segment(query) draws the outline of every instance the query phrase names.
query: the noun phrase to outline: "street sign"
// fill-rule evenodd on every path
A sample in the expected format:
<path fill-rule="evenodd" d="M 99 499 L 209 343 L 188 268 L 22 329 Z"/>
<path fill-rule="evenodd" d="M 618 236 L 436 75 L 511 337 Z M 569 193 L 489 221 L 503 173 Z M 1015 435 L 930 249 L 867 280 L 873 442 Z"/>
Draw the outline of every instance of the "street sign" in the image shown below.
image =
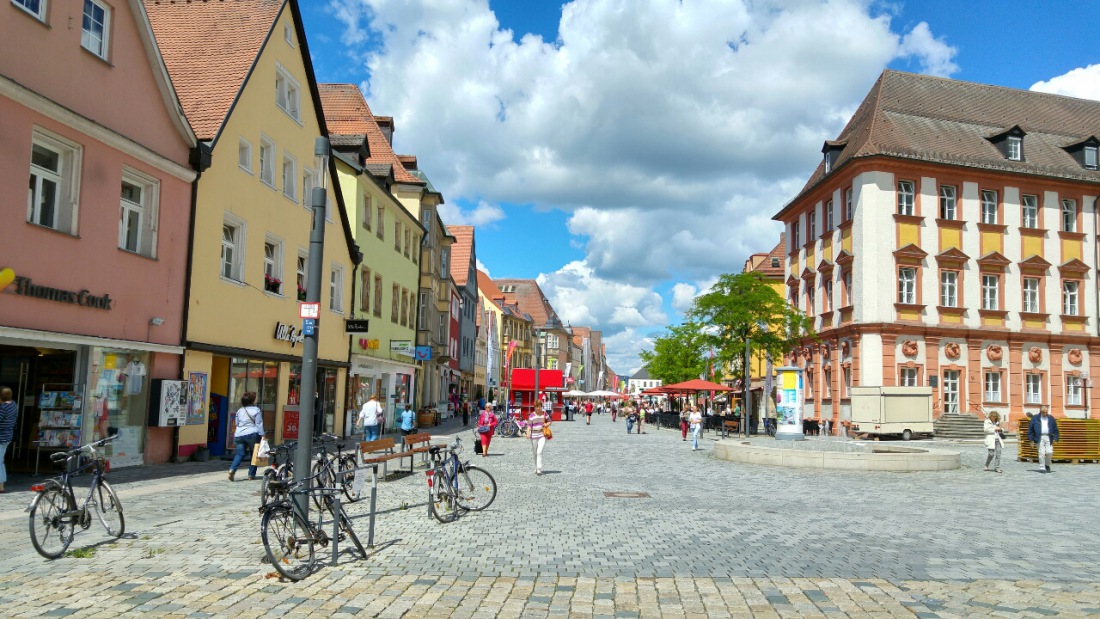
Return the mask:
<path fill-rule="evenodd" d="M 311 336 L 315 335 L 316 331 L 316 320 L 312 319 L 303 319 L 303 334 L 307 336 Z"/>
<path fill-rule="evenodd" d="M 432 359 L 432 350 L 431 346 L 415 346 L 415 359 L 419 361 L 426 361 Z"/>
<path fill-rule="evenodd" d="M 320 303 L 312 303 L 302 302 L 300 305 L 300 318 L 305 319 L 319 319 L 320 311 Z"/>
<path fill-rule="evenodd" d="M 345 322 L 345 333 L 366 333 L 369 329 L 369 320 L 365 319 L 347 319 Z"/>

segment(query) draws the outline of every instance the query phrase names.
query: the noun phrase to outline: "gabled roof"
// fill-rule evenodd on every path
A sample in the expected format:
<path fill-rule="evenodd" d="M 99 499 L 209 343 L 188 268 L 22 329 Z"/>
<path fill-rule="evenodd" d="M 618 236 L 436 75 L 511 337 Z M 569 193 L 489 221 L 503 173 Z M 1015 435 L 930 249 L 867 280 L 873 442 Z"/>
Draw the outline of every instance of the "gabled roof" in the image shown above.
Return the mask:
<path fill-rule="evenodd" d="M 498 299 L 504 298 L 504 294 L 499 289 L 487 273 L 477 269 L 476 274 L 478 287 L 482 294 L 494 302 Z"/>
<path fill-rule="evenodd" d="M 630 379 L 635 380 L 651 380 L 651 377 L 648 371 L 647 367 L 644 366 L 641 368 L 630 377 Z"/>
<path fill-rule="evenodd" d="M 545 327 L 555 321 L 564 328 L 564 324 L 560 320 L 556 313 L 536 281 L 532 279 L 495 279 L 495 283 L 500 287 L 508 303 L 517 303 L 521 311 L 531 316 L 536 327 Z M 513 291 L 509 292 L 507 287 L 512 287 Z"/>
<path fill-rule="evenodd" d="M 780 233 L 780 239 L 770 252 L 754 254 L 747 260 L 744 270 L 746 272 L 754 272 L 759 273 L 767 278 L 776 278 L 781 279 L 785 273 L 786 257 L 786 250 L 785 235 Z M 778 266 L 772 267 L 772 258 L 778 259 Z"/>
<path fill-rule="evenodd" d="M 451 247 L 451 254 L 449 266 L 451 274 L 457 286 L 463 287 L 467 285 L 469 273 L 471 269 L 471 262 L 474 257 L 474 226 L 453 225 L 448 227 L 450 234 L 456 238 Z"/>
<path fill-rule="evenodd" d="M 1063 96 L 886 70 L 880 76 L 838 137 L 828 144 L 843 145 L 829 176 L 854 159 L 873 156 L 883 156 L 984 169 L 1096 182 L 1100 180 L 1100 172 L 1083 169 L 1063 147 L 1097 133 L 1100 126 L 1100 102 Z M 1017 126 L 1025 133 L 1022 161 L 1007 160 L 989 138 Z M 777 220 L 804 195 L 827 178 L 822 160 L 797 196 L 776 215 Z"/>
<path fill-rule="evenodd" d="M 254 65 L 281 11 L 287 0 L 223 0 L 219 2 L 184 2 L 164 0 L 144 0 L 144 5 L 167 68 L 186 116 L 198 139 L 209 142 L 216 138 Z"/>
<path fill-rule="evenodd" d="M 382 164 L 392 166 L 394 177 L 398 182 L 419 185 L 423 183 L 420 179 L 410 173 L 402 164 L 379 125 L 358 87 L 353 84 L 337 84 L 323 83 L 318 85 L 326 122 L 330 133 L 334 135 L 366 136 L 369 154 L 365 164 Z"/>

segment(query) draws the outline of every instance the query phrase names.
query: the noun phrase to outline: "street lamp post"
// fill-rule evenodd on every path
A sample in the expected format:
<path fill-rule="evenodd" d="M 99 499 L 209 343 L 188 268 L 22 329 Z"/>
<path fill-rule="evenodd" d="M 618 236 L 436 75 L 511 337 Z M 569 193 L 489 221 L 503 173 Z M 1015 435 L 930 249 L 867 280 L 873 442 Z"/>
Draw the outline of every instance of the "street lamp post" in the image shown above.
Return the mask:
<path fill-rule="evenodd" d="M 330 151 L 329 140 L 322 135 L 315 140 L 315 159 L 321 180 L 312 190 L 311 200 L 312 212 L 312 224 L 308 257 L 308 274 L 306 284 L 306 303 L 320 304 L 324 244 L 325 218 L 327 191 L 328 160 Z M 319 323 L 304 334 L 300 394 L 299 437 L 294 463 L 295 468 L 308 487 L 310 483 L 307 479 L 310 469 L 314 423 L 319 330 Z M 308 520 L 308 495 L 304 494 L 295 494 L 295 503 L 300 514 Z"/>

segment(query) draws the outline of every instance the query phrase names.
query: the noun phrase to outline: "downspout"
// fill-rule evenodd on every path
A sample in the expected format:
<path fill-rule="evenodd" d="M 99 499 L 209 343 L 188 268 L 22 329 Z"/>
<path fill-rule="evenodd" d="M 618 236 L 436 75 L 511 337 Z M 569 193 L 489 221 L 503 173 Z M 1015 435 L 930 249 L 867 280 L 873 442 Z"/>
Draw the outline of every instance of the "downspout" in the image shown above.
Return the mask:
<path fill-rule="evenodd" d="M 1094 270 L 1100 268 L 1100 236 L 1097 235 L 1100 230 L 1100 214 L 1097 207 L 1099 198 L 1093 197 L 1094 226 L 1094 236 L 1093 240 L 1094 254 Z M 1097 333 L 1100 337 L 1100 291 L 1095 289 L 1097 284 L 1100 284 L 1100 278 L 1093 276 L 1094 286 L 1093 296 L 1095 307 L 1094 319 L 1097 324 Z M 1092 375 L 1084 381 L 1084 395 L 1083 399 L 1085 407 L 1085 419 L 1089 419 L 1091 414 L 1089 403 L 1089 382 L 1093 380 Z"/>
<path fill-rule="evenodd" d="M 196 171 L 196 175 L 192 182 L 192 190 L 190 204 L 190 215 L 185 276 L 185 284 L 180 330 L 180 341 L 184 349 L 184 357 L 181 361 L 180 372 L 180 379 L 184 378 L 183 374 L 186 361 L 191 284 L 193 269 L 197 207 L 197 198 L 200 179 L 203 171 L 210 167 L 212 155 L 210 145 L 200 142 L 197 146 L 191 149 L 189 155 L 189 164 Z M 173 430 L 173 440 L 172 451 L 174 461 L 179 462 L 179 426 Z"/>
<path fill-rule="evenodd" d="M 418 263 L 418 274 L 416 306 L 416 313 L 414 325 L 414 350 L 419 344 L 421 305 L 420 301 L 422 290 L 420 283 L 424 260 L 424 250 L 428 242 L 428 236 L 427 231 L 421 236 L 420 249 L 421 254 Z M 419 402 L 417 396 L 423 385 L 421 384 L 425 379 L 424 361 L 417 360 L 414 353 L 414 360 L 417 365 L 419 375 L 417 381 L 416 387 L 410 395 L 412 399 L 411 407 L 415 414 L 419 410 L 418 406 Z"/>

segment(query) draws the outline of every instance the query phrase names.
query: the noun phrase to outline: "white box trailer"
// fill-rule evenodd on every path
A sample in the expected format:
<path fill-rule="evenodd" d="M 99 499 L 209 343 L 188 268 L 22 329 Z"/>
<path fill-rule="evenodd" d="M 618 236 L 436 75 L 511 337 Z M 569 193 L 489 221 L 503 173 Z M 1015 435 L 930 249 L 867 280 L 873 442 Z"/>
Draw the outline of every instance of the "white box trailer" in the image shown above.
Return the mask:
<path fill-rule="evenodd" d="M 906 441 L 916 436 L 934 436 L 932 404 L 933 389 L 926 386 L 918 387 L 855 386 L 851 388 L 851 417 L 852 429 L 854 433 L 878 436 L 899 436 Z"/>

